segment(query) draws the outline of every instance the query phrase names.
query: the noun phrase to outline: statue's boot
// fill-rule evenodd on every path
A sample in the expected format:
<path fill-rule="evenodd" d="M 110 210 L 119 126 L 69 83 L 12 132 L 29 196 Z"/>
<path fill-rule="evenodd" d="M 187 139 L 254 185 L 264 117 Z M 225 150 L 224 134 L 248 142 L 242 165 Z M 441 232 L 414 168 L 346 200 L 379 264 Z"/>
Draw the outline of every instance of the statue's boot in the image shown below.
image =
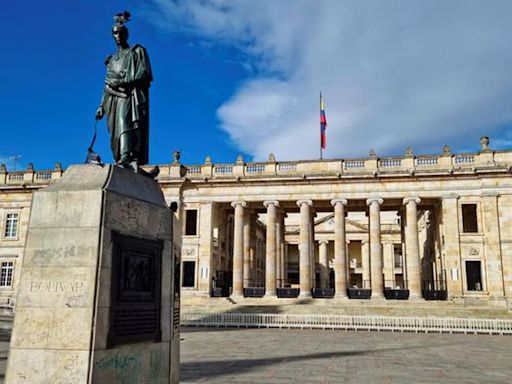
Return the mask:
<path fill-rule="evenodd" d="M 144 170 L 143 168 L 139 167 L 138 163 L 135 159 L 134 161 L 130 162 L 129 167 L 131 169 L 136 173 L 138 173 L 150 178 L 155 179 L 158 175 L 160 171 L 159 167 L 157 166 L 154 167 L 148 171 Z"/>

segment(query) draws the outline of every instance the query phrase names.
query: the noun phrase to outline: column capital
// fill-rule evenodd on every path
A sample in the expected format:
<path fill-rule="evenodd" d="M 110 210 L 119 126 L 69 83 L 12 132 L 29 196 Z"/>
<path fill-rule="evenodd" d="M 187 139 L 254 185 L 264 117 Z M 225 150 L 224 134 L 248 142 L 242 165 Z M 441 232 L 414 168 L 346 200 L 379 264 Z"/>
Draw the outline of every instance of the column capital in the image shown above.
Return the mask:
<path fill-rule="evenodd" d="M 266 200 L 268 201 L 264 201 L 263 204 L 265 208 L 268 208 L 269 205 L 275 205 L 273 206 L 277 207 L 279 206 L 279 202 L 276 200 Z"/>
<path fill-rule="evenodd" d="M 245 201 L 234 201 L 236 202 L 232 202 L 231 205 L 233 208 L 237 208 L 235 207 L 238 206 L 246 207 L 246 205 L 247 205 Z"/>
<path fill-rule="evenodd" d="M 346 199 L 338 198 L 331 200 L 331 204 L 334 208 L 337 204 L 343 204 L 341 205 L 346 206 L 348 202 L 347 201 Z"/>
<path fill-rule="evenodd" d="M 413 201 L 417 204 L 419 204 L 421 202 L 421 198 L 417 197 L 405 197 L 403 200 L 403 204 L 406 205 L 410 202 Z"/>
<path fill-rule="evenodd" d="M 296 203 L 298 207 L 303 206 L 301 205 L 306 204 L 311 207 L 313 204 L 312 200 L 302 199 L 304 200 L 298 200 Z"/>
<path fill-rule="evenodd" d="M 380 205 L 383 203 L 383 199 L 379 197 L 371 197 L 366 200 L 366 203 L 369 207 L 372 203 L 376 203 Z"/>
<path fill-rule="evenodd" d="M 327 245 L 329 242 L 329 240 L 323 239 L 322 240 L 318 240 L 319 245 L 320 244 L 324 244 Z"/>

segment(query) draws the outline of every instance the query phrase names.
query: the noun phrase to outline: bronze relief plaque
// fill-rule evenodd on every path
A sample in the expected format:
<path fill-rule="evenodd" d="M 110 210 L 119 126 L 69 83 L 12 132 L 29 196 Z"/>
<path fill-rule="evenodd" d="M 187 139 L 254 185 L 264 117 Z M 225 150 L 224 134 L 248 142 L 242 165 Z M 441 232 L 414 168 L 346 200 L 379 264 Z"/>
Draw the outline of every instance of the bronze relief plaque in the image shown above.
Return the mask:
<path fill-rule="evenodd" d="M 113 240 L 110 321 L 110 326 L 108 340 L 108 347 L 122 344 L 145 341 L 160 341 L 161 337 L 160 319 L 161 269 L 163 243 L 161 241 L 134 237 L 113 232 L 112 236 Z"/>

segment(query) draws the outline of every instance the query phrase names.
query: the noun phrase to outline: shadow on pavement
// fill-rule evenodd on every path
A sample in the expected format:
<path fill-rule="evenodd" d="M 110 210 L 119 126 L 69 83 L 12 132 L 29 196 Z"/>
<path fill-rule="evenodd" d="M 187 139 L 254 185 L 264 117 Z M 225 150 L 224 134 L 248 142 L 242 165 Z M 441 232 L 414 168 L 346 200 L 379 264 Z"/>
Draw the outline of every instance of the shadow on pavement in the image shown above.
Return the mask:
<path fill-rule="evenodd" d="M 388 348 L 348 351 L 337 351 L 279 357 L 266 358 L 262 359 L 228 360 L 200 361 L 180 364 L 180 379 L 184 381 L 189 381 L 202 379 L 231 374 L 241 374 L 275 364 L 318 359 L 325 359 L 339 357 L 350 357 L 385 352 L 413 349 L 420 349 L 425 347 L 422 344 L 415 346 L 411 346 L 395 348 Z M 452 343 L 439 344 L 430 347 L 452 345 Z"/>

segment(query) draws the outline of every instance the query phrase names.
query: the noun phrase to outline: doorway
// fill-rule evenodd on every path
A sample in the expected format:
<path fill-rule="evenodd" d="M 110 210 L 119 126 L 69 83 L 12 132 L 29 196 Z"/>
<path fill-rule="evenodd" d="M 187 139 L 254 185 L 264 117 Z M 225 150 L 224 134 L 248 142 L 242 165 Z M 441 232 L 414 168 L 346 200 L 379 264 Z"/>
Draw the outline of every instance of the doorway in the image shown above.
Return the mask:
<path fill-rule="evenodd" d="M 481 268 L 481 261 L 466 261 L 466 268 L 467 290 L 470 291 L 482 291 Z"/>

